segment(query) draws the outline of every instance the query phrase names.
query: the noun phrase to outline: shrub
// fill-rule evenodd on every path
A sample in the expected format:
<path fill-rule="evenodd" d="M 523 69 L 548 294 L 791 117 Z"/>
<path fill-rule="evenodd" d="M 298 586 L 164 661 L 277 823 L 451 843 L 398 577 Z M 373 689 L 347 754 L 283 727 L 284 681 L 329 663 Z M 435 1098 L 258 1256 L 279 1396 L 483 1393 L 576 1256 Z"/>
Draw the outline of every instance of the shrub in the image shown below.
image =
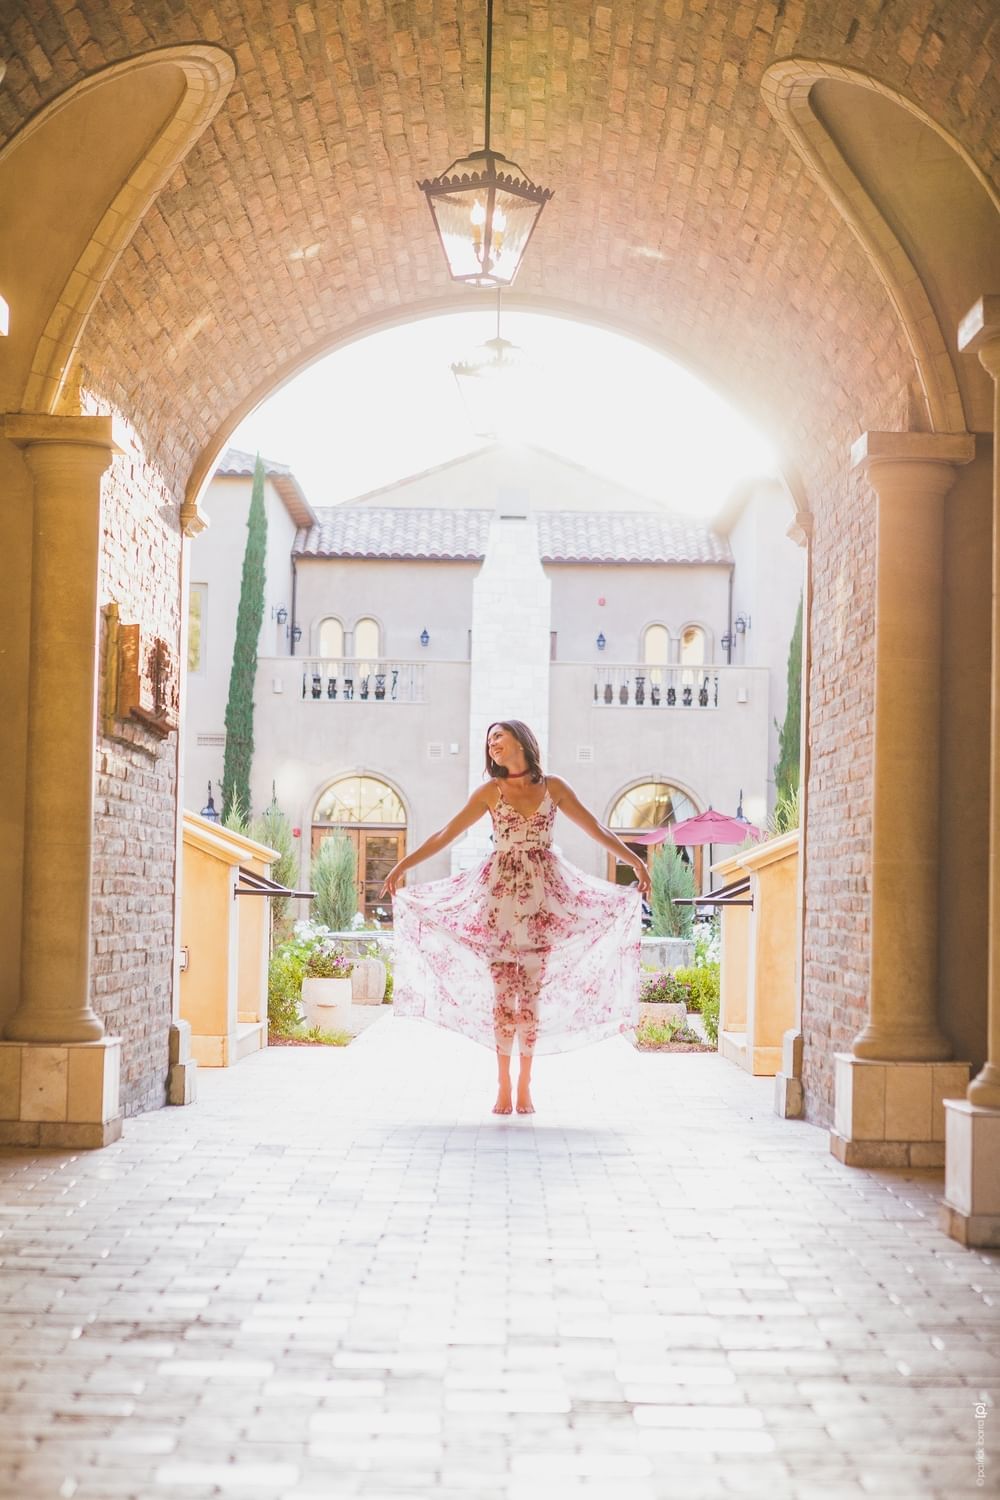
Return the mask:
<path fill-rule="evenodd" d="M 661 973 L 643 980 L 640 989 L 640 1002 L 645 1003 L 689 1003 L 689 991 L 687 986 L 679 980 L 678 975 L 670 973 Z"/>
<path fill-rule="evenodd" d="M 298 880 L 298 858 L 290 821 L 272 796 L 271 803 L 251 825 L 250 837 L 277 852 L 279 857 L 271 867 L 271 878 L 278 883 L 294 889 Z M 289 897 L 271 897 L 270 901 L 272 916 L 272 941 L 275 945 L 287 937 Z"/>
<path fill-rule="evenodd" d="M 695 967 L 705 967 L 719 962 L 721 947 L 720 919 L 717 913 L 705 918 L 699 918 L 694 927 Z"/>
<path fill-rule="evenodd" d="M 720 990 L 720 970 L 718 963 L 705 966 L 676 970 L 675 980 L 688 991 L 688 1008 L 704 1013 L 705 999 L 718 1002 Z"/>
<path fill-rule="evenodd" d="M 689 938 L 692 931 L 694 908 L 690 906 L 676 906 L 673 899 L 678 897 L 691 898 L 696 894 L 693 871 L 684 861 L 675 845 L 666 841 L 656 852 L 651 851 L 649 865 L 652 889 L 650 899 L 653 916 L 651 932 L 657 936 Z"/>
<path fill-rule="evenodd" d="M 292 951 L 288 951 L 288 945 L 284 945 L 271 956 L 268 973 L 268 1029 L 278 1035 L 288 1035 L 301 1024 L 302 1018 L 299 1008 L 304 962 L 301 956 Z"/>
<path fill-rule="evenodd" d="M 662 1044 L 674 1041 L 681 1028 L 681 1022 L 673 1020 L 659 1022 L 651 1020 L 642 1020 L 637 1029 L 637 1039 L 640 1043 L 653 1044 Z"/>
<path fill-rule="evenodd" d="M 312 862 L 311 873 L 311 885 L 316 894 L 313 908 L 317 921 L 334 931 L 343 931 L 349 928 L 355 913 L 357 899 L 355 851 L 351 842 L 340 833 L 324 838 Z"/>
<path fill-rule="evenodd" d="M 717 1046 L 719 1031 L 719 1015 L 720 1003 L 717 991 L 714 997 L 707 997 L 702 1000 L 701 1014 L 706 1036 L 710 1043 Z"/>

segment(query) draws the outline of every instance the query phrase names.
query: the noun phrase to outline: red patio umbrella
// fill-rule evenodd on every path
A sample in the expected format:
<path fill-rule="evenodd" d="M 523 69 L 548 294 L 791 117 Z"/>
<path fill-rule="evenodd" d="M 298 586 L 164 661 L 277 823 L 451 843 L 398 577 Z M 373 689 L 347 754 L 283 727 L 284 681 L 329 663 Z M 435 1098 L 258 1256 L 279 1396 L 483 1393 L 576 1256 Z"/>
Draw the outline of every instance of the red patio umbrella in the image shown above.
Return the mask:
<path fill-rule="evenodd" d="M 739 845 L 749 838 L 756 840 L 761 836 L 760 830 L 745 819 L 729 816 L 710 808 L 705 812 L 671 826 L 669 831 L 674 843 L 683 846 L 711 844 Z"/>
<path fill-rule="evenodd" d="M 669 838 L 678 846 L 725 845 L 740 845 L 748 839 L 759 840 L 761 831 L 742 817 L 732 817 L 710 808 L 705 812 L 671 825 L 644 832 L 617 832 L 618 837 L 624 837 L 630 843 L 648 846 L 663 843 Z M 698 887 L 702 879 L 700 852 L 695 858 L 695 876 Z M 711 847 L 708 854 L 711 865 Z"/>
<path fill-rule="evenodd" d="M 672 825 L 666 825 L 649 831 L 615 830 L 617 836 L 629 842 L 646 846 L 659 844 L 669 839 L 679 846 L 694 846 L 708 844 L 742 844 L 748 838 L 756 840 L 762 836 L 760 830 L 745 819 L 729 816 L 709 808 L 706 812 Z"/>

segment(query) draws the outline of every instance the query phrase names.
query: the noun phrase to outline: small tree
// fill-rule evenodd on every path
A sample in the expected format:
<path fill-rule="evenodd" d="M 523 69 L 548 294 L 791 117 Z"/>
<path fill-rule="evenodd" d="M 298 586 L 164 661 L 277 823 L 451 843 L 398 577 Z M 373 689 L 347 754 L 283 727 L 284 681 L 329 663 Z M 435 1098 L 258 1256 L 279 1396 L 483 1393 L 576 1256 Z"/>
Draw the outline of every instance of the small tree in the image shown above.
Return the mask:
<path fill-rule="evenodd" d="M 271 868 L 271 878 L 281 885 L 292 888 L 298 883 L 298 857 L 290 821 L 277 804 L 274 789 L 272 785 L 272 802 L 252 825 L 252 838 L 277 851 L 279 856 Z M 287 936 L 290 897 L 272 897 L 271 902 L 272 922 L 272 942 L 275 946 Z"/>
<path fill-rule="evenodd" d="M 348 930 L 357 906 L 355 852 L 350 840 L 340 833 L 324 838 L 311 864 L 311 885 L 315 895 L 313 918 L 336 932 Z"/>
<path fill-rule="evenodd" d="M 787 668 L 787 698 L 784 725 L 777 725 L 779 738 L 779 757 L 774 769 L 776 799 L 779 803 L 790 802 L 798 790 L 800 772 L 801 696 L 803 609 L 801 596 L 789 648 Z"/>
<path fill-rule="evenodd" d="M 222 788 L 223 818 L 239 797 L 245 818 L 251 811 L 250 776 L 253 752 L 253 698 L 257 665 L 257 651 L 264 607 L 267 522 L 264 500 L 265 467 L 257 454 L 247 526 L 248 532 L 244 558 L 228 699 L 225 718 L 226 736 Z"/>
<path fill-rule="evenodd" d="M 692 932 L 694 913 L 693 906 L 674 906 L 674 897 L 692 898 L 696 895 L 693 871 L 683 859 L 678 848 L 670 842 L 665 842 L 655 851 L 651 850 L 649 863 L 652 889 L 650 899 L 653 916 L 652 933 L 657 936 L 689 938 Z"/>

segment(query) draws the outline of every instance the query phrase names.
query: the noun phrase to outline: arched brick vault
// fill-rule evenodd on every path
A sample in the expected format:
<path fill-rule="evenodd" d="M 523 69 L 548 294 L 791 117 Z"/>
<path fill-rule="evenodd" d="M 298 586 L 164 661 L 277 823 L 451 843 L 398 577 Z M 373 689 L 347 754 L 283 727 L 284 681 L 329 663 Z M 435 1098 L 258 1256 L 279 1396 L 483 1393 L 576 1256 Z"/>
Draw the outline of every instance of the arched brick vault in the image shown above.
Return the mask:
<path fill-rule="evenodd" d="M 826 1059 L 806 1085 L 811 1114 L 830 1116 L 830 1049 L 847 1045 L 865 1011 L 871 783 L 871 651 L 874 532 L 870 493 L 846 472 L 849 446 L 861 430 L 928 426 L 911 353 L 886 290 L 854 237 L 761 100 L 766 69 L 787 57 L 817 58 L 878 80 L 949 131 L 994 185 L 1000 144 L 1000 26 L 992 0 L 954 0 L 934 6 L 872 0 L 612 0 L 608 3 L 501 0 L 497 7 L 494 142 L 555 191 L 516 288 L 523 305 L 576 307 L 688 358 L 774 436 L 815 513 L 808 927 L 806 937 L 806 1037 Z M 0 140 L 8 139 L 41 107 L 97 69 L 159 47 L 206 42 L 230 51 L 237 80 L 214 120 L 158 196 L 119 262 L 90 318 L 80 350 L 84 384 L 95 401 L 126 413 L 158 478 L 179 502 L 197 466 L 208 463 L 248 400 L 364 326 L 468 301 L 447 283 L 425 205 L 413 184 L 481 140 L 483 0 L 337 4 L 329 0 L 232 0 L 184 5 L 170 0 L 79 0 L 73 7 L 28 0 L 7 21 L 0 103 Z"/>
<path fill-rule="evenodd" d="M 760 80 L 773 60 L 794 53 L 820 56 L 877 75 L 943 121 L 989 176 L 995 165 L 997 123 L 987 104 L 991 6 L 952 3 L 924 27 L 907 5 L 774 3 L 524 4 L 498 6 L 494 138 L 556 190 L 517 288 L 523 298 L 580 303 L 689 354 L 767 427 L 814 489 L 831 454 L 872 420 L 871 391 L 886 426 L 909 424 L 914 370 L 891 307 L 864 255 L 761 103 Z M 85 0 L 62 16 L 32 0 L 10 26 L 0 119 L 5 134 L 88 71 L 154 47 L 198 39 L 231 49 L 238 79 L 216 120 L 165 188 L 131 244 L 91 322 L 82 357 L 90 385 L 136 419 L 149 450 L 177 485 L 249 391 L 281 376 L 363 320 L 435 301 L 449 292 L 416 179 L 480 136 L 483 4 L 165 6 L 157 0 L 109 5 Z M 858 330 L 865 330 L 866 368 L 859 371 Z"/>

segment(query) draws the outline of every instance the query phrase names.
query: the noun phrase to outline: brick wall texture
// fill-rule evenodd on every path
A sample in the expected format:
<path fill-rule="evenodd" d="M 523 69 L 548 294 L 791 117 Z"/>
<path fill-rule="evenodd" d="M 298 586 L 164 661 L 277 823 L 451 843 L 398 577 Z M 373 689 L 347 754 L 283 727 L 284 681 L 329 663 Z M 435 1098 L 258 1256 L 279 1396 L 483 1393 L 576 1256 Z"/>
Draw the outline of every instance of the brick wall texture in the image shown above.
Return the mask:
<path fill-rule="evenodd" d="M 520 302 L 588 313 L 659 342 L 717 383 L 772 434 L 816 512 L 808 910 L 805 961 L 808 1113 L 818 1121 L 831 1118 L 831 1050 L 846 1045 L 863 1020 L 868 969 L 873 513 L 871 493 L 848 474 L 847 451 L 860 431 L 912 427 L 914 368 L 888 297 L 856 242 L 760 101 L 760 77 L 774 60 L 796 55 L 863 70 L 910 99 L 951 132 L 994 182 L 1000 145 L 1000 21 L 994 0 L 867 0 L 507 0 L 496 8 L 494 142 L 555 191 L 516 287 Z M 111 486 L 108 580 L 120 576 L 122 550 L 135 543 L 143 568 L 134 585 L 164 622 L 170 614 L 175 539 L 156 556 L 154 512 L 174 506 L 199 455 L 216 448 L 246 404 L 317 353 L 377 322 L 463 296 L 447 284 L 425 206 L 413 183 L 481 140 L 484 11 L 481 0 L 372 3 L 143 0 L 29 0 L 4 10 L 7 74 L 0 92 L 0 142 L 60 92 L 103 65 L 164 45 L 201 40 L 229 49 L 238 68 L 235 88 L 133 237 L 88 325 L 82 354 L 87 388 L 129 415 L 151 467 Z M 170 758 L 102 747 L 100 834 L 104 909 L 98 911 L 99 998 L 117 1028 L 126 1012 L 164 1014 L 169 890 L 167 863 Z M 124 946 L 114 924 L 140 889 L 146 948 Z M 141 1083 L 145 1019 L 129 1030 L 136 1101 L 152 1100 L 159 1085 Z M 148 859 L 133 831 L 152 807 L 158 853 Z"/>

